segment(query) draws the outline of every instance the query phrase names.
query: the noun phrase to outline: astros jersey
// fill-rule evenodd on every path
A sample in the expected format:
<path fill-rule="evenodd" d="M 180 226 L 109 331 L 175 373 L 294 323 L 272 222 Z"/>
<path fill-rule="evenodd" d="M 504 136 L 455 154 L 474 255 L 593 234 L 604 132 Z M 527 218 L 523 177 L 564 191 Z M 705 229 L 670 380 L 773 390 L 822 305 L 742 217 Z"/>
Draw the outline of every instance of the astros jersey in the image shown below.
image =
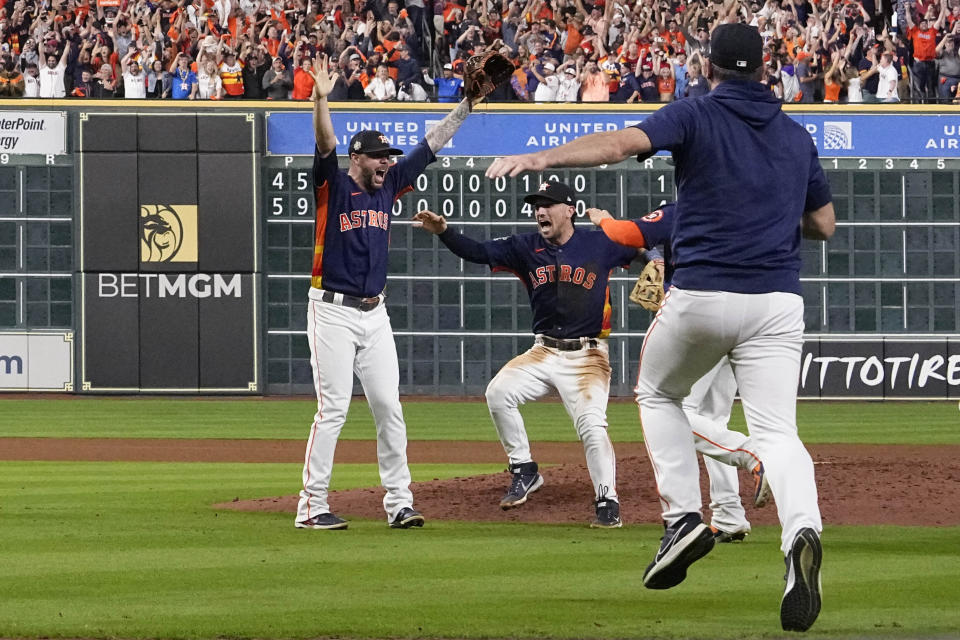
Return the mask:
<path fill-rule="evenodd" d="M 818 160 L 817 150 L 806 130 L 782 112 L 780 103 L 759 83 L 724 82 L 704 97 L 679 101 L 666 105 L 637 125 L 649 138 L 654 150 L 670 150 L 676 161 L 677 198 L 675 231 L 671 244 L 675 269 L 673 283 L 684 289 L 753 293 L 784 292 L 800 294 L 800 223 L 803 212 L 817 209 L 831 202 L 830 188 Z"/>
<path fill-rule="evenodd" d="M 315 251 L 311 283 L 313 287 L 358 297 L 375 297 L 385 288 L 388 263 L 389 230 L 391 209 L 397 199 L 412 188 L 412 184 L 427 165 L 437 158 L 424 140 L 389 169 L 380 189 L 370 193 L 365 192 L 345 171 L 339 169 L 335 151 L 323 158 L 315 149 L 314 168 L 314 180 L 316 199 Z"/>
<path fill-rule="evenodd" d="M 610 271 L 616 266 L 627 266 L 636 255 L 636 249 L 621 246 L 609 240 L 603 231 L 574 231 L 573 236 L 561 247 L 545 241 L 538 233 L 521 234 L 495 240 L 485 243 L 491 269 L 511 271 L 521 279 L 527 288 L 533 314 L 533 332 L 556 338 L 604 337 L 609 334 L 611 309 L 608 286 Z"/>

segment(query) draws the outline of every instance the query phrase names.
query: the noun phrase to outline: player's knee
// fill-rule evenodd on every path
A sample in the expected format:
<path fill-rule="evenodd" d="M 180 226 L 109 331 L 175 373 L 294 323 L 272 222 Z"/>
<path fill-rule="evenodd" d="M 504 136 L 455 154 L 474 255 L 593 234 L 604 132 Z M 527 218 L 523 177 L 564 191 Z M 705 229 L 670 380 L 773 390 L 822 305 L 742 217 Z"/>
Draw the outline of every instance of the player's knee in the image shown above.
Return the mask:
<path fill-rule="evenodd" d="M 575 427 L 579 437 L 583 441 L 597 437 L 607 439 L 607 426 L 605 416 L 601 413 L 588 413 L 577 417 L 575 420 Z"/>

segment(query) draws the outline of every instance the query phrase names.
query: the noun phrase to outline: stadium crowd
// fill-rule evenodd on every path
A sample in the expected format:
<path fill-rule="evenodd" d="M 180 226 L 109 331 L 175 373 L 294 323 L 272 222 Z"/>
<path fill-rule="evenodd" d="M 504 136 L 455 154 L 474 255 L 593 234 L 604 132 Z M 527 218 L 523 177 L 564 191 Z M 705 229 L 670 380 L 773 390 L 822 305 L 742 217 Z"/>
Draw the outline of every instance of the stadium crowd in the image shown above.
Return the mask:
<path fill-rule="evenodd" d="M 713 27 L 724 22 L 741 21 L 756 27 L 765 39 L 765 84 L 785 102 L 960 102 L 960 0 L 621 0 L 399 0 L 0 0 L 0 97 L 308 100 L 313 82 L 307 70 L 314 56 L 328 54 L 340 75 L 330 100 L 460 100 L 463 65 L 467 57 L 492 48 L 511 58 L 517 70 L 491 97 L 493 101 L 658 103 L 709 92 L 703 68 Z"/>

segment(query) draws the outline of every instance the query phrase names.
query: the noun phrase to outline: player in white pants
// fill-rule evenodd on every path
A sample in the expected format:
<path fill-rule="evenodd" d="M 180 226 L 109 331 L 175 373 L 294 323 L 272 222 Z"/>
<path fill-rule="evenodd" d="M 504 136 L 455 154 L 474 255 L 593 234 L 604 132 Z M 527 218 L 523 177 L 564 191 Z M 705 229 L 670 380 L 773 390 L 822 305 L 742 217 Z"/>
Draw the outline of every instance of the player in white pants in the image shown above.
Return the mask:
<path fill-rule="evenodd" d="M 606 413 L 611 372 L 607 340 L 596 340 L 596 346 L 573 351 L 561 351 L 544 345 L 541 337 L 531 349 L 508 362 L 491 381 L 486 390 L 486 398 L 489 410 L 512 470 L 533 462 L 530 445 L 519 406 L 537 400 L 556 389 L 583 445 L 587 468 L 594 487 L 598 505 L 611 501 L 619 503 L 616 487 L 616 457 L 607 429 Z M 539 474 L 534 480 L 536 488 L 530 488 L 520 496 L 507 496 L 500 506 L 507 508 L 519 506 L 526 500 L 525 496 L 543 484 Z M 593 526 L 603 526 L 603 517 L 598 517 Z M 620 526 L 618 517 L 613 526 Z"/>
<path fill-rule="evenodd" d="M 330 71 L 326 56 L 318 56 L 312 68 L 315 136 L 314 183 L 316 198 L 315 245 L 308 310 L 308 334 L 314 383 L 318 402 L 305 453 L 302 488 L 295 523 L 296 528 L 328 530 L 348 528 L 347 521 L 333 514 L 327 501 L 336 444 L 350 405 L 354 373 L 360 381 L 376 423 L 378 464 L 385 493 L 383 504 L 390 528 L 422 527 L 426 519 L 414 509 L 406 453 L 406 429 L 399 397 L 399 372 L 397 355 L 389 317 L 383 303 L 388 264 L 390 212 L 395 201 L 414 185 L 417 178 L 456 131 L 471 111 L 466 99 L 426 133 L 423 139 L 404 157 L 394 164 L 390 156 L 403 155 L 384 134 L 369 129 L 357 132 L 349 142 L 350 167 L 345 171 L 339 168 L 336 150 L 337 142 L 327 100 L 338 75 Z"/>

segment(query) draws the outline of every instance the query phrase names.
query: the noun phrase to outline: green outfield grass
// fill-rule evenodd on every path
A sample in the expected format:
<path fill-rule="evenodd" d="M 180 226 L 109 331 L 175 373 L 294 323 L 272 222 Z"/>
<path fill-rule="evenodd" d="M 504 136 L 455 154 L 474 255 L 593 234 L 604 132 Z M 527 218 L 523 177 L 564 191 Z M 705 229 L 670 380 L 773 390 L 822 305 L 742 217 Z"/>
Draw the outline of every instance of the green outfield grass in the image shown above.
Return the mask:
<path fill-rule="evenodd" d="M 745 544 L 721 546 L 694 567 L 686 583 L 665 593 L 643 589 L 640 576 L 658 544 L 660 528 L 644 525 L 603 532 L 580 526 L 429 522 L 423 530 L 391 531 L 383 521 L 352 521 L 349 531 L 325 532 L 294 530 L 291 514 L 242 513 L 213 509 L 213 503 L 251 497 L 293 494 L 299 489 L 300 466 L 295 464 L 3 463 L 0 471 L 0 637 L 129 638 L 304 638 L 325 636 L 463 638 L 760 638 L 780 636 L 778 613 L 783 571 L 776 528 L 759 527 Z M 960 614 L 955 603 L 960 576 L 956 528 L 828 527 L 825 532 L 824 606 L 821 617 L 808 637 L 928 637 L 953 635 L 960 627 Z M 499 471 L 501 465 L 423 465 L 414 467 L 414 480 Z M 368 465 L 339 465 L 334 473 L 334 488 L 377 485 L 376 470 Z"/>
<path fill-rule="evenodd" d="M 316 402 L 308 398 L 277 399 L 85 398 L 0 399 L 0 437 L 98 437 L 306 439 Z M 801 402 L 797 408 L 801 436 L 806 443 L 960 444 L 960 412 L 953 401 L 928 402 Z M 484 402 L 409 402 L 404 405 L 410 439 L 471 440 L 493 440 L 497 439 Z M 576 441 L 573 426 L 560 403 L 544 401 L 523 407 L 531 438 L 546 441 Z M 631 402 L 613 402 L 608 409 L 611 437 L 616 443 L 642 440 L 635 405 Z M 375 425 L 363 399 L 354 401 L 342 439 L 373 439 Z M 731 426 L 744 431 L 745 425 L 739 403 L 735 406 Z"/>

